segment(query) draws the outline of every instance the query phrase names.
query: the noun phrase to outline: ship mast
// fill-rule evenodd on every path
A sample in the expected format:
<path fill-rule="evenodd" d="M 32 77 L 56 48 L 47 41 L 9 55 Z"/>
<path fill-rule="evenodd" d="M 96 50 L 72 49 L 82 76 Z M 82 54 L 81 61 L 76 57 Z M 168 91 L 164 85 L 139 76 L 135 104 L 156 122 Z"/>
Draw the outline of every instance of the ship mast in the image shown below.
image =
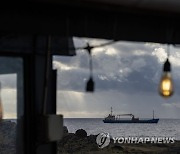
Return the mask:
<path fill-rule="evenodd" d="M 153 120 L 154 118 L 154 109 L 153 111 Z"/>
<path fill-rule="evenodd" d="M 112 110 L 112 106 L 111 108 L 111 116 L 113 112 Z"/>

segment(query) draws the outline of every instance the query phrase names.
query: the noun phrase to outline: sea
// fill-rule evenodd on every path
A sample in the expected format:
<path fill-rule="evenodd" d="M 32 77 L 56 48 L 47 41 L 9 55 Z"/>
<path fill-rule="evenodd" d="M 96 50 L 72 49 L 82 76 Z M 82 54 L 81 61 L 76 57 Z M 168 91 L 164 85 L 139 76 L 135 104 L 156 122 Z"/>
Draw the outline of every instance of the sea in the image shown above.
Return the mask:
<path fill-rule="evenodd" d="M 156 124 L 145 124 L 135 123 L 137 124 L 131 123 L 126 123 L 128 124 L 122 123 L 103 123 L 103 119 L 99 118 L 65 118 L 64 121 L 64 126 L 67 126 L 69 133 L 75 133 L 77 129 L 82 129 L 86 130 L 87 134 L 90 135 L 96 135 L 102 132 L 109 133 L 111 137 L 174 137 L 176 141 L 177 140 L 180 140 L 180 119 L 160 119 L 158 123 Z"/>
<path fill-rule="evenodd" d="M 174 137 L 176 141 L 177 140 L 180 140 L 180 119 L 160 119 L 158 123 L 156 124 L 151 124 L 131 123 L 103 123 L 103 119 L 101 118 L 64 118 L 64 126 L 67 126 L 69 133 L 75 133 L 77 129 L 82 129 L 86 130 L 87 134 L 90 135 L 96 135 L 103 132 L 108 133 L 109 133 L 111 137 Z M 8 120 L 9 121 L 16 122 L 16 119 L 7 119 L 4 121 Z"/>

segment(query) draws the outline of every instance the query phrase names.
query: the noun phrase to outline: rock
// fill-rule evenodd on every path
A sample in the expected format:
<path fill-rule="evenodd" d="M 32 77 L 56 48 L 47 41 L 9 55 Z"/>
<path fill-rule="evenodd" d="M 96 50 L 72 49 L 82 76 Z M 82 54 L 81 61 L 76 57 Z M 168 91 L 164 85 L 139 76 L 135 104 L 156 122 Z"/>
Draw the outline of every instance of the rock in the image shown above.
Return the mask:
<path fill-rule="evenodd" d="M 67 142 L 71 142 L 76 141 L 78 137 L 73 133 L 70 133 L 64 137 L 63 140 Z"/>
<path fill-rule="evenodd" d="M 81 138 L 83 138 L 87 137 L 87 132 L 83 129 L 78 129 L 75 133 L 75 135 Z"/>
<path fill-rule="evenodd" d="M 91 143 L 96 143 L 96 137 L 98 136 L 94 135 L 90 135 L 88 138 L 88 142 Z"/>
<path fill-rule="evenodd" d="M 160 147 L 168 147 L 168 145 L 163 143 L 161 144 L 157 144 L 159 143 L 155 144 L 155 146 Z"/>
<path fill-rule="evenodd" d="M 0 154 L 15 154 L 16 152 L 16 123 L 9 121 L 3 121 L 1 122 L 0 123 Z"/>
<path fill-rule="evenodd" d="M 67 136 L 69 132 L 68 133 L 68 128 L 65 126 L 63 126 L 63 136 Z"/>
<path fill-rule="evenodd" d="M 8 144 L 10 145 L 15 144 L 16 140 L 16 124 L 12 122 L 8 121 L 4 121 L 0 123 L 0 144 Z"/>
<path fill-rule="evenodd" d="M 121 144 L 116 144 L 111 148 L 119 150 L 123 150 L 125 149 L 121 146 L 119 145 Z"/>

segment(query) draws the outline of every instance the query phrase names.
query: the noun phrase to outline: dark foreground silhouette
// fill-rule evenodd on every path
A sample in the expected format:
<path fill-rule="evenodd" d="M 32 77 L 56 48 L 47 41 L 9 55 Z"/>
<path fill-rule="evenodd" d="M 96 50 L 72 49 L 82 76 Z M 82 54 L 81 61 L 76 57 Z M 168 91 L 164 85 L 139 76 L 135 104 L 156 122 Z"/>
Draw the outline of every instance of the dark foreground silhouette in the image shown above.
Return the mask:
<path fill-rule="evenodd" d="M 132 154 L 130 153 L 135 154 L 133 153 L 140 154 L 172 154 L 178 154 L 180 151 L 180 141 L 175 141 L 175 143 L 171 144 L 149 144 L 151 143 L 145 144 L 118 144 L 120 143 L 114 144 L 112 139 L 110 143 L 110 144 L 102 149 L 99 148 L 96 142 L 96 139 L 97 135 L 89 135 L 88 137 L 86 131 L 81 129 L 76 131 L 75 133 L 68 133 L 68 131 L 67 127 L 64 127 L 64 136 L 62 140 L 58 142 L 58 154 L 62 154 L 66 153 L 73 154 L 110 154 L 117 153 L 127 154 L 125 153 Z"/>
<path fill-rule="evenodd" d="M 64 135 L 61 141 L 58 142 L 57 153 L 60 154 L 107 154 L 120 153 L 124 154 L 129 153 L 129 154 L 133 153 L 140 154 L 142 153 L 147 154 L 145 153 L 152 154 L 178 154 L 180 151 L 180 141 L 177 141 L 173 144 L 118 144 L 114 144 L 112 139 L 108 146 L 101 149 L 97 146 L 96 139 L 97 135 L 90 135 L 88 136 L 86 131 L 82 129 L 77 130 L 75 133 L 69 133 L 67 127 L 64 127 Z M 0 154 L 16 154 L 16 123 L 8 121 L 6 121 L 0 123 Z"/>

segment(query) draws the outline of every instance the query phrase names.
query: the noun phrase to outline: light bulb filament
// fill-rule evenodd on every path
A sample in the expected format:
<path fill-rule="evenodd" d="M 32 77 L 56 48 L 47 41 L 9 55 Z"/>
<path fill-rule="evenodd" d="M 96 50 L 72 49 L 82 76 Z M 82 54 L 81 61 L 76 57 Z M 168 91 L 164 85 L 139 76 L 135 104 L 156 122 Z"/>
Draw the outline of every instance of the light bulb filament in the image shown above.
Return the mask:
<path fill-rule="evenodd" d="M 168 97 L 172 95 L 173 93 L 173 84 L 172 79 L 169 73 L 165 73 L 162 78 L 160 84 L 160 94 L 165 97 Z"/>

